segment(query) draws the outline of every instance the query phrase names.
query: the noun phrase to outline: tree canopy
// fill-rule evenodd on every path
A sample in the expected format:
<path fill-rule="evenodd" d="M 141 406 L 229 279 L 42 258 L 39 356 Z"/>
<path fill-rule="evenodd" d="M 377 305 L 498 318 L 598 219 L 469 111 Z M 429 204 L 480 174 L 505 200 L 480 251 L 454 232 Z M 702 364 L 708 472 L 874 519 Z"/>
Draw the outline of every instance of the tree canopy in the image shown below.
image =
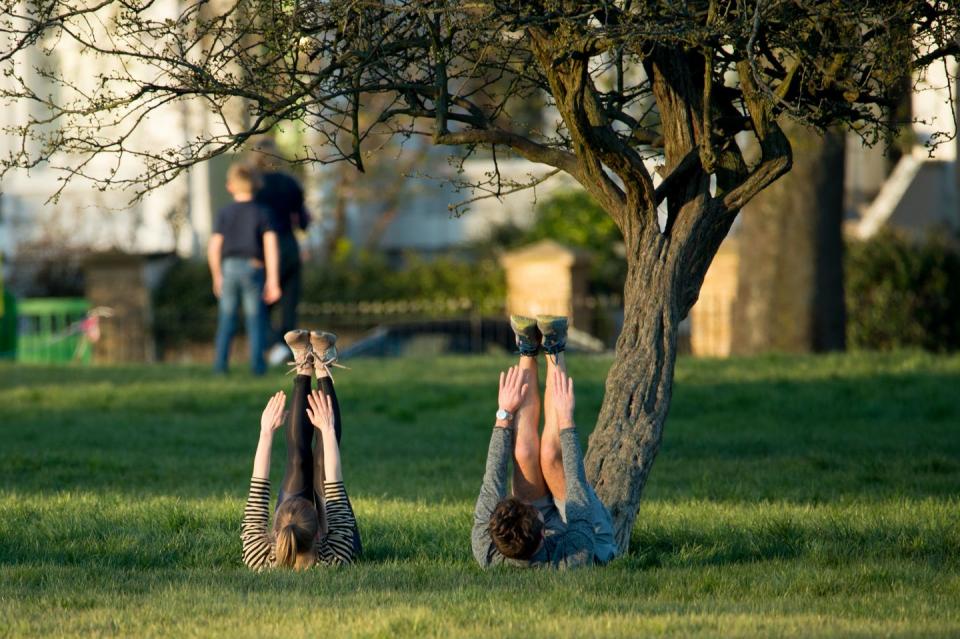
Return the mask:
<path fill-rule="evenodd" d="M 298 161 L 348 161 L 360 167 L 385 133 L 431 136 L 436 143 L 505 148 L 572 174 L 613 214 L 630 198 L 650 203 L 661 200 L 667 189 L 657 193 L 642 158 L 666 152 L 666 175 L 716 174 L 725 207 L 733 210 L 789 164 L 789 151 L 775 121 L 782 112 L 817 127 L 846 123 L 872 144 L 897 124 L 886 117 L 902 95 L 904 73 L 957 53 L 960 22 L 954 2 L 905 0 L 611 1 L 426 1 L 137 0 L 120 2 L 79 0 L 2 0 L 3 98 L 30 101 L 44 108 L 5 132 L 22 138 L 20 148 L 4 160 L 4 166 L 32 167 L 43 161 L 102 183 L 131 181 L 139 188 L 168 181 L 191 164 L 232 149 L 283 120 L 297 120 L 318 131 L 324 144 L 299 150 Z M 221 125 L 164 148 L 139 148 L 130 141 L 133 129 L 150 124 L 150 112 L 185 100 L 200 101 Z M 79 159 L 94 154 L 142 160 L 146 172 L 124 178 L 89 170 Z M 17 57 L 30 49 L 84 56 L 83 73 L 75 75 Z M 750 167 L 733 139 L 740 132 L 749 132 L 761 140 L 762 158 Z M 531 101 L 543 107 L 548 118 L 525 117 Z"/>

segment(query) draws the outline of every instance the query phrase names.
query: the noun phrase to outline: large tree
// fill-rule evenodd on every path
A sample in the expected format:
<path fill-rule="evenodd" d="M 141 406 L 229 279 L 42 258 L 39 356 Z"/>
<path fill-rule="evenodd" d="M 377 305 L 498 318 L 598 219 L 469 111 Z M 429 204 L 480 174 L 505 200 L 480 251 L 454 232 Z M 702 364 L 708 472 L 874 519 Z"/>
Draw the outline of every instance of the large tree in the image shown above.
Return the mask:
<path fill-rule="evenodd" d="M 4 96 L 41 105 L 40 115 L 7 131 L 25 140 L 5 161 L 6 167 L 56 166 L 101 183 L 148 188 L 172 179 L 193 164 L 233 149 L 284 120 L 299 120 L 318 131 L 324 143 L 301 151 L 300 161 L 348 161 L 362 169 L 370 140 L 383 134 L 428 136 L 435 144 L 460 146 L 460 158 L 481 150 L 496 159 L 507 152 L 570 174 L 594 197 L 618 225 L 626 245 L 625 319 L 586 461 L 589 477 L 614 516 L 618 542 L 625 550 L 645 482 L 658 450 L 671 399 L 678 326 L 694 303 L 712 258 L 743 204 L 792 168 L 791 146 L 780 125 L 785 117 L 814 128 L 849 127 L 873 143 L 884 136 L 905 69 L 920 69 L 957 53 L 960 22 L 954 2 L 902 0 L 609 0 L 605 1 L 533 0 L 448 2 L 443 0 L 185 0 L 31 0 L 2 0 Z M 134 148 L 132 131 L 150 121 L 149 112 L 185 101 L 199 101 L 226 126 L 161 148 Z M 72 47 L 104 65 L 88 79 L 23 68 L 21 51 Z M 135 178 L 94 171 L 85 159 L 104 155 L 141 160 L 146 170 Z M 493 194 L 523 186 L 492 170 L 486 188 Z M 545 118 L 520 117 L 532 101 L 541 103 Z M 38 90 L 36 79 L 59 84 L 57 91 Z M 380 113 L 368 117 L 374 95 Z"/>

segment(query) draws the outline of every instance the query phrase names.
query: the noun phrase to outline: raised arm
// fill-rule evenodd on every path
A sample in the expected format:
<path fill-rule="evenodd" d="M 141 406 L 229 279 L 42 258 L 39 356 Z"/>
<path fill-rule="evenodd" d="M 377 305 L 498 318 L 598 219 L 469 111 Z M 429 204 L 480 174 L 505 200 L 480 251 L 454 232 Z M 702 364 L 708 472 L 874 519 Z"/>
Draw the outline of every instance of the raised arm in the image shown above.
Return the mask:
<path fill-rule="evenodd" d="M 575 430 L 574 415 L 575 400 L 573 380 L 560 367 L 555 367 L 553 377 L 547 381 L 553 385 L 553 402 L 559 429 L 566 489 L 566 509 L 567 527 L 564 537 L 563 560 L 568 568 L 593 563 L 595 541 L 585 474 L 581 451 Z"/>
<path fill-rule="evenodd" d="M 307 414 L 313 425 L 320 433 L 323 445 L 324 475 L 324 482 L 342 482 L 342 476 L 340 454 L 335 431 L 335 415 L 331 396 L 325 395 L 315 390 L 308 397 L 308 403 Z"/>
<path fill-rule="evenodd" d="M 283 423 L 286 394 L 282 391 L 278 391 L 268 402 L 261 416 L 260 437 L 254 458 L 253 477 L 261 479 L 269 479 L 273 435 L 275 431 Z"/>
<path fill-rule="evenodd" d="M 507 487 L 508 465 L 513 445 L 514 430 L 511 421 L 496 419 L 489 446 L 484 476 L 474 513 L 474 522 L 471 539 L 474 556 L 481 566 L 489 566 L 497 555 L 489 533 L 490 518 L 498 503 L 506 497 Z M 499 408 L 511 414 L 516 412 L 526 394 L 528 387 L 520 367 L 513 367 L 500 375 L 498 399 Z"/>
<path fill-rule="evenodd" d="M 324 468 L 324 504 L 329 529 L 318 545 L 318 556 L 324 564 L 350 564 L 354 559 L 354 533 L 356 526 L 356 520 L 346 493 L 342 478 L 340 454 L 335 432 L 335 416 L 332 397 L 314 390 L 308 397 L 308 416 L 314 426 L 319 432 L 323 446 Z"/>
<path fill-rule="evenodd" d="M 254 460 L 253 475 L 251 479 L 241 530 L 242 554 L 243 562 L 251 569 L 260 570 L 269 566 L 272 547 L 268 533 L 270 486 L 269 480 L 271 448 L 274 431 L 282 424 L 284 418 L 285 394 L 281 391 L 270 398 L 261 416 L 260 436 Z"/>

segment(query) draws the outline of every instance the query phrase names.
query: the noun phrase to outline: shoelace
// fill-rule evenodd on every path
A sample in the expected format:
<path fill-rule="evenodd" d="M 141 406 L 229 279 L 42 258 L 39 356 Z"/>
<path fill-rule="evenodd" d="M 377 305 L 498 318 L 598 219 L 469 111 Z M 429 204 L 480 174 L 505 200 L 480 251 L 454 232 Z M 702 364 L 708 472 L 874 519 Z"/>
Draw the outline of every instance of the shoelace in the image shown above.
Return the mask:
<path fill-rule="evenodd" d="M 286 374 L 296 374 L 302 366 L 304 366 L 311 359 L 315 364 L 316 359 L 311 348 L 308 348 L 304 350 L 300 358 L 295 357 L 293 361 L 287 362 L 287 365 L 291 367 Z"/>
<path fill-rule="evenodd" d="M 331 368 L 332 367 L 338 368 L 346 370 L 350 370 L 349 368 L 339 363 L 335 354 L 334 356 L 326 360 L 320 360 L 319 365 L 330 378 L 331 382 L 335 383 L 335 381 Z M 316 358 L 315 360 L 315 366 L 318 365 Z"/>

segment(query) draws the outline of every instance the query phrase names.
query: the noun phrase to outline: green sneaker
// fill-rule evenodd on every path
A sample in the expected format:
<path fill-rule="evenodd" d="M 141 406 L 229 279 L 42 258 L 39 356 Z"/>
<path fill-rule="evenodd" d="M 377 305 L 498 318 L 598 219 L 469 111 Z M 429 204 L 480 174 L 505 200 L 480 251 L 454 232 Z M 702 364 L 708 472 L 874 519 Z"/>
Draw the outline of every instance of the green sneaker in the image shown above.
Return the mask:
<path fill-rule="evenodd" d="M 516 340 L 520 355 L 534 357 L 540 352 L 542 336 L 535 319 L 519 315 L 510 315 L 510 324 L 515 334 Z"/>
<path fill-rule="evenodd" d="M 543 351 L 548 354 L 556 354 L 565 350 L 567 338 L 568 324 L 568 319 L 562 316 L 544 315 L 538 315 L 536 319 L 536 323 L 540 333 L 542 334 Z"/>
<path fill-rule="evenodd" d="M 311 331 L 309 339 L 313 352 L 319 363 L 329 366 L 336 362 L 338 355 L 336 347 L 337 336 L 333 333 L 324 331 Z"/>
<path fill-rule="evenodd" d="M 313 375 L 314 356 L 310 341 L 310 335 L 309 331 L 297 329 L 285 332 L 284 339 L 293 354 L 293 362 L 290 363 L 292 367 L 291 372 L 304 375 Z"/>

